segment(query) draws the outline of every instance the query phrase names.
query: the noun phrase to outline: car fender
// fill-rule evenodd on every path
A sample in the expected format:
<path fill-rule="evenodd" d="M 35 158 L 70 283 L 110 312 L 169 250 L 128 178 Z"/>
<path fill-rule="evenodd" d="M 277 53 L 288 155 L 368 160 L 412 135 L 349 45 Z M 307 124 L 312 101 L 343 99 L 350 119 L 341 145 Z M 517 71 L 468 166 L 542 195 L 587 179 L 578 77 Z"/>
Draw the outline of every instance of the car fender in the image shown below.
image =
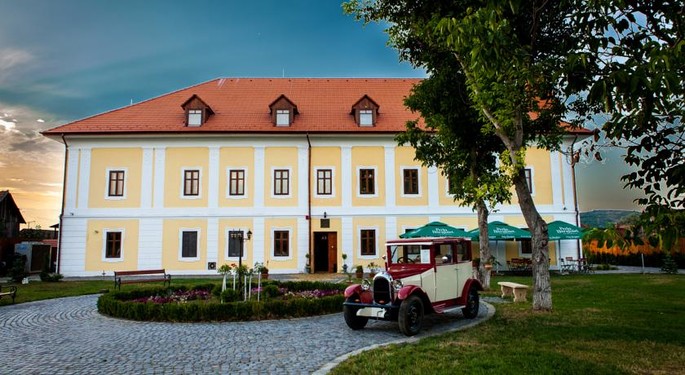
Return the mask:
<path fill-rule="evenodd" d="M 465 284 L 460 296 L 457 300 L 457 303 L 461 305 L 465 305 L 469 291 L 472 287 L 476 288 L 476 290 L 481 291 L 485 290 L 479 280 L 475 279 L 468 279 Z"/>
<path fill-rule="evenodd" d="M 357 295 L 361 295 L 362 293 L 362 289 L 360 284 L 354 284 L 347 287 L 344 292 L 344 296 L 346 299 L 356 294 Z"/>
<path fill-rule="evenodd" d="M 425 293 L 421 288 L 421 287 L 414 285 L 407 285 L 402 287 L 399 291 L 397 296 L 399 300 L 403 300 L 415 293 L 420 293 L 421 295 L 425 295 Z"/>

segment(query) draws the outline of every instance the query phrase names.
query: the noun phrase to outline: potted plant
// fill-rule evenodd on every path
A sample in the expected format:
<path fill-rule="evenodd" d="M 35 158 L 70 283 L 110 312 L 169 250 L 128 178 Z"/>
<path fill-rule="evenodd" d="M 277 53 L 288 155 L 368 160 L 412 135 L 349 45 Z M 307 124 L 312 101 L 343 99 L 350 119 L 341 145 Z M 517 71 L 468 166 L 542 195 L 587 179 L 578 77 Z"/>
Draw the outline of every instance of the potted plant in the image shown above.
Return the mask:
<path fill-rule="evenodd" d="M 358 265 L 357 267 L 356 265 L 355 276 L 357 278 L 363 278 L 364 270 L 362 265 Z"/>
<path fill-rule="evenodd" d="M 343 263 L 342 267 L 343 273 L 347 274 L 348 272 L 348 267 L 346 263 L 347 255 L 348 254 L 343 253 L 342 255 Z"/>
<path fill-rule="evenodd" d="M 268 274 L 269 270 L 268 269 L 264 264 L 260 262 L 256 262 L 254 268 L 254 272 L 259 273 L 261 274 L 261 278 L 264 279 L 268 279 Z"/>
<path fill-rule="evenodd" d="M 375 262 L 370 262 L 368 265 L 370 277 L 373 278 L 378 272 L 380 268 Z"/>

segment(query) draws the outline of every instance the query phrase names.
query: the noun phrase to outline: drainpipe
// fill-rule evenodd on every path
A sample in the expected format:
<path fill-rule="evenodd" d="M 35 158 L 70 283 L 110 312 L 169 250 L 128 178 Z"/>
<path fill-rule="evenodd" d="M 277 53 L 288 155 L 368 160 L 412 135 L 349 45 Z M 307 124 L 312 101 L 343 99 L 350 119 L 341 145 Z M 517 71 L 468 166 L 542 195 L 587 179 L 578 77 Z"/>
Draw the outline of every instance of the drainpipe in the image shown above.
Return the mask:
<path fill-rule="evenodd" d="M 312 265 L 313 260 L 312 249 L 312 190 L 311 172 L 312 162 L 311 148 L 312 148 L 309 136 L 308 132 L 306 135 L 308 146 L 308 167 L 307 171 L 308 177 L 308 250 L 310 266 L 310 274 L 313 269 Z"/>
<path fill-rule="evenodd" d="M 63 221 L 65 206 L 66 187 L 67 169 L 69 153 L 69 148 L 64 133 L 60 134 L 65 147 L 65 156 L 64 160 L 63 181 L 63 192 L 61 204 L 61 212 L 59 218 L 59 224 L 58 245 L 57 264 L 56 271 L 59 275 L 61 266 L 62 240 L 63 228 Z"/>
<path fill-rule="evenodd" d="M 577 134 L 572 142 L 571 149 L 571 159 L 572 175 L 573 193 L 574 205 L 575 223 L 578 228 L 580 226 L 579 217 L 579 210 L 577 198 L 576 176 L 575 169 L 576 162 L 576 157 L 575 153 L 574 146 L 578 138 Z M 580 239 L 577 239 L 577 259 L 582 259 L 581 252 Z"/>

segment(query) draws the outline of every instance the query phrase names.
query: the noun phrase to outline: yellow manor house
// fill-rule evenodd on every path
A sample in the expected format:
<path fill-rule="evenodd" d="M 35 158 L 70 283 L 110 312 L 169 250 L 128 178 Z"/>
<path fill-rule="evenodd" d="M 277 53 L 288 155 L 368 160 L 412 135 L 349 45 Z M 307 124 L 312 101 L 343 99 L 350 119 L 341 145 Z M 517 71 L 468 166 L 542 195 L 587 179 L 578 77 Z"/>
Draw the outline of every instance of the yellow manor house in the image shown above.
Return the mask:
<path fill-rule="evenodd" d="M 66 276 L 90 276 L 115 271 L 163 268 L 173 274 L 216 274 L 219 265 L 236 263 L 244 245 L 243 264 L 264 263 L 272 273 L 301 273 L 310 259 L 313 272 L 340 272 L 345 253 L 347 265 L 381 264 L 385 241 L 434 220 L 469 230 L 477 226 L 476 215 L 470 207 L 460 207 L 448 192 L 448 182 L 438 169 L 422 167 L 411 147 L 399 147 L 393 138 L 405 129 L 406 122 L 419 117 L 405 108 L 402 102 L 418 79 L 343 79 L 234 78 L 217 79 L 48 130 L 43 134 L 66 145 L 65 177 L 58 268 Z M 545 219 L 576 223 L 573 172 L 565 154 L 531 149 L 526 160 L 530 187 L 539 210 Z M 503 265 L 509 258 L 530 257 L 530 247 L 524 242 L 501 243 L 493 251 Z M 517 202 L 499 207 L 490 219 L 525 228 Z M 551 242 L 551 263 L 562 256 L 576 256 L 576 241 L 563 244 L 559 255 Z M 567 149 L 574 140 L 574 134 L 567 135 L 562 149 Z"/>

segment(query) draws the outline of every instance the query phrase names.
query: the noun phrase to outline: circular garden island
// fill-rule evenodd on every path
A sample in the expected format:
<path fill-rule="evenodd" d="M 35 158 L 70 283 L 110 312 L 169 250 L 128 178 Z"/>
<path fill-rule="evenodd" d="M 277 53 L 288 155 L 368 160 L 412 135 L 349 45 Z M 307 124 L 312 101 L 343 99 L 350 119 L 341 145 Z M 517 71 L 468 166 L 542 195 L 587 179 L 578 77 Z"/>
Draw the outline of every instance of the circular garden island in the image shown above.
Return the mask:
<path fill-rule="evenodd" d="M 195 322 L 220 322 L 294 318 L 342 312 L 343 292 L 347 285 L 326 282 L 304 281 L 292 281 L 282 282 L 274 280 L 265 280 L 258 286 L 252 283 L 250 288 L 243 288 L 243 294 L 231 287 L 222 292 L 219 284 L 209 283 L 190 287 L 183 285 L 176 285 L 165 288 L 153 288 L 111 292 L 102 295 L 98 300 L 97 306 L 100 313 L 114 317 L 142 321 Z"/>

